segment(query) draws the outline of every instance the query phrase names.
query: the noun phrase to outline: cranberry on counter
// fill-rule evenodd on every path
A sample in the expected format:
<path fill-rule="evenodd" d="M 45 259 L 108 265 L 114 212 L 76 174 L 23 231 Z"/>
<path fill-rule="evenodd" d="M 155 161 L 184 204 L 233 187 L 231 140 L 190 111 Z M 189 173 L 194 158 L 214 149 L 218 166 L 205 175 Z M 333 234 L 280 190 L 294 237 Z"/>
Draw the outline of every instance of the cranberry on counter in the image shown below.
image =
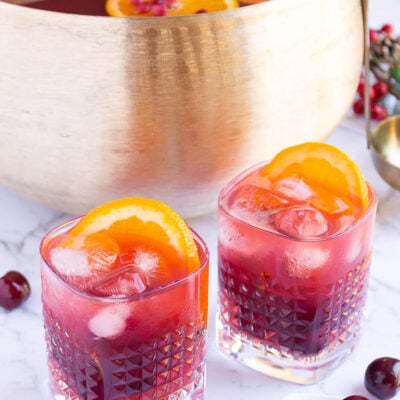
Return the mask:
<path fill-rule="evenodd" d="M 24 302 L 26 301 L 30 294 L 30 286 L 26 278 L 20 273 L 16 271 L 8 271 L 4 276 L 0 278 L 0 306 L 8 310 L 12 310 L 20 306 Z"/>

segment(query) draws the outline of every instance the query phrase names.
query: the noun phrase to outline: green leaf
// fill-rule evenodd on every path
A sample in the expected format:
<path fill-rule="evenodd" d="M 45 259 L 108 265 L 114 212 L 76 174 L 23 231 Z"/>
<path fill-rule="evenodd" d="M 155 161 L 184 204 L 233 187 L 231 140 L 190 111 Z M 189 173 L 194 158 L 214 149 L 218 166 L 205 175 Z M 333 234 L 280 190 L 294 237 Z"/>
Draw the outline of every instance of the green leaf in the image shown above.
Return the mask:
<path fill-rule="evenodd" d="M 400 68 L 396 68 L 391 71 L 391 75 L 396 81 L 400 83 Z"/>

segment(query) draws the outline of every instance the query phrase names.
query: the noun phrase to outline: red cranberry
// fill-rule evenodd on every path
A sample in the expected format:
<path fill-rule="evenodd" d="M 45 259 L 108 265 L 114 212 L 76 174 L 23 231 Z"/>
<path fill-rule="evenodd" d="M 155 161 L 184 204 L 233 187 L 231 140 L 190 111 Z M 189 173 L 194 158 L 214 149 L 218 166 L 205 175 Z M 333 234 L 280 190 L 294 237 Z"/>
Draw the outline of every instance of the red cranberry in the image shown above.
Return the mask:
<path fill-rule="evenodd" d="M 376 98 L 376 99 L 380 99 L 382 98 L 388 93 L 389 89 L 387 83 L 381 81 L 377 81 L 373 86 L 375 92 Z"/>
<path fill-rule="evenodd" d="M 8 271 L 0 280 L 0 306 L 8 310 L 11 310 L 18 307 L 25 301 L 26 301 L 30 294 L 30 288 L 29 284 L 27 280 L 23 275 L 16 271 Z"/>
<path fill-rule="evenodd" d="M 365 86 L 365 82 L 363 78 L 361 78 L 359 83 L 357 91 L 360 96 L 360 97 L 364 98 Z M 374 87 L 370 87 L 370 100 L 373 101 L 376 99 L 376 95 Z"/>
<path fill-rule="evenodd" d="M 368 366 L 365 373 L 364 384 L 367 390 L 376 397 L 382 400 L 390 399 L 396 395 L 400 384 L 400 360 L 389 357 L 384 357 L 373 360 Z"/>
<path fill-rule="evenodd" d="M 356 395 L 352 395 L 350 396 L 349 396 L 343 399 L 344 400 L 367 400 L 369 399 L 363 396 Z"/>
<path fill-rule="evenodd" d="M 370 43 L 374 43 L 378 41 L 379 37 L 379 32 L 375 30 L 370 29 L 369 32 L 369 37 Z"/>
<path fill-rule="evenodd" d="M 376 121 L 381 121 L 387 118 L 388 116 L 388 112 L 385 107 L 379 104 L 373 103 L 371 105 L 371 118 Z"/>
<path fill-rule="evenodd" d="M 358 99 L 360 100 L 356 100 L 353 104 L 353 109 L 354 113 L 358 115 L 362 115 L 364 112 L 364 100 L 362 99 Z"/>
<path fill-rule="evenodd" d="M 381 31 L 388 34 L 392 34 L 394 32 L 394 28 L 393 25 L 389 24 L 385 24 L 381 27 Z"/>
<path fill-rule="evenodd" d="M 362 96 L 364 95 L 365 81 L 366 80 L 362 77 L 361 77 L 357 88 L 357 92 Z"/>

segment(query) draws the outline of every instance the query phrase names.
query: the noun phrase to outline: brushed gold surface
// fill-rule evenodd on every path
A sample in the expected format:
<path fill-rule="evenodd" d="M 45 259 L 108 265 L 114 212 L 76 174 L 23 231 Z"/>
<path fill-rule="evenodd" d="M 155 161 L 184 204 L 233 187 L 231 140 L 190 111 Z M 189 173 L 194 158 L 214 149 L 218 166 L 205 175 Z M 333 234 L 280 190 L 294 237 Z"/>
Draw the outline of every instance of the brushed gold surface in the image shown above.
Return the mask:
<path fill-rule="evenodd" d="M 371 157 L 378 172 L 385 181 L 395 189 L 400 190 L 400 114 L 389 118 L 383 121 L 374 127 L 371 132 Z"/>
<path fill-rule="evenodd" d="M 37 10 L 0 2 L 0 184 L 46 205 L 77 214 L 109 199 L 130 195 L 154 197 L 165 201 L 186 217 L 211 211 L 216 205 L 218 191 L 226 181 L 243 169 L 270 157 L 285 146 L 308 140 L 324 140 L 338 123 L 350 105 L 357 86 L 362 64 L 363 32 L 360 0 L 275 0 L 238 9 L 214 13 L 177 17 L 149 18 L 115 18 L 72 15 Z"/>

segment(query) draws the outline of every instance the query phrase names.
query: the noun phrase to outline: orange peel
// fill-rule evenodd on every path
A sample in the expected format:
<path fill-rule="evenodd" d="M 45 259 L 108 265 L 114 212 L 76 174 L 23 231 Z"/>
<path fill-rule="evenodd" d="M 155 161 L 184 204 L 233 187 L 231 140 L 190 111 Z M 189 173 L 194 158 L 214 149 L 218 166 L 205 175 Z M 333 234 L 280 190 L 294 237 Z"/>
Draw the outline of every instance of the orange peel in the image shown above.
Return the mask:
<path fill-rule="evenodd" d="M 135 197 L 115 200 L 103 204 L 93 209 L 72 228 L 62 245 L 64 247 L 82 250 L 88 254 L 89 266 L 95 271 L 108 270 L 116 267 L 120 255 L 138 252 L 159 260 L 158 264 L 152 272 L 152 276 L 159 275 L 164 278 L 170 277 L 176 279 L 197 269 L 200 263 L 196 244 L 189 228 L 181 217 L 171 208 L 164 203 L 158 200 Z"/>
<path fill-rule="evenodd" d="M 368 187 L 364 177 L 359 167 L 351 158 L 338 148 L 330 144 L 317 142 L 308 142 L 289 147 L 283 150 L 276 155 L 269 164 L 262 168 L 260 175 L 268 178 L 270 182 L 274 183 L 286 177 L 291 176 L 301 179 L 313 189 L 318 194 L 318 198 L 315 202 L 317 208 L 322 207 L 329 213 L 334 213 L 337 207 L 333 202 L 332 198 L 336 197 L 340 199 L 348 205 L 350 209 L 354 205 L 363 209 L 367 209 L 369 202 Z"/>

